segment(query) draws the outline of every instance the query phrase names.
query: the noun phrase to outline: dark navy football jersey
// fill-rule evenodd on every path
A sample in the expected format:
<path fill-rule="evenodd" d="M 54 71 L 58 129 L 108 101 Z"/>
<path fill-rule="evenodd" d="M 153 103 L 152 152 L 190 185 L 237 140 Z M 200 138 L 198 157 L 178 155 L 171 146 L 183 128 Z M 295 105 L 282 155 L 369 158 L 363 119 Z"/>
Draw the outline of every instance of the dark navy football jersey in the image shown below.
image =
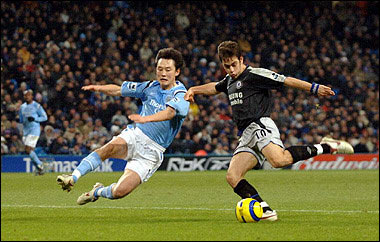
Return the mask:
<path fill-rule="evenodd" d="M 232 110 L 233 120 L 237 125 L 239 130 L 242 131 L 251 123 L 258 120 L 262 117 L 269 117 L 273 109 L 273 103 L 271 91 L 273 89 L 279 89 L 283 87 L 286 77 L 270 70 L 262 68 L 254 68 L 248 65 L 247 68 L 240 74 L 238 78 L 234 80 L 227 74 L 224 79 L 217 83 L 215 87 L 217 91 L 226 93 L 228 97 Z"/>

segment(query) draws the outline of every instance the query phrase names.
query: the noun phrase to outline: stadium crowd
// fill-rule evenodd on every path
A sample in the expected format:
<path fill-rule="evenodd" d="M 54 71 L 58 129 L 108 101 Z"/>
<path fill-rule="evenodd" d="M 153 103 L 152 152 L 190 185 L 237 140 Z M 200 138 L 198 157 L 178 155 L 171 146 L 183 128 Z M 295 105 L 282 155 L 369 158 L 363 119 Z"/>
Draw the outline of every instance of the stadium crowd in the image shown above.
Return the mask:
<path fill-rule="evenodd" d="M 31 1 L 17 2 L 1 1 L 1 154 L 21 154 L 25 151 L 22 142 L 22 125 L 17 122 L 19 108 L 23 101 L 23 91 L 30 88 L 34 90 L 35 100 L 41 104 L 47 112 L 48 121 L 41 123 L 41 134 L 36 152 L 52 154 L 86 154 L 104 144 L 132 122 L 126 116 L 139 111 L 141 103 L 138 99 L 106 96 L 101 94 L 81 91 L 82 85 L 95 84 L 120 84 L 124 81 L 143 81 L 155 79 L 154 58 L 160 48 L 172 47 L 182 52 L 186 63 L 179 78 L 187 87 L 221 80 L 225 74 L 217 56 L 217 46 L 221 41 L 231 39 L 237 41 L 244 52 L 245 63 L 254 67 L 267 68 L 284 75 L 332 86 L 337 95 L 332 98 L 320 98 L 306 92 L 285 88 L 281 91 L 274 91 L 275 96 L 273 118 L 280 130 L 285 146 L 318 143 L 326 135 L 349 141 L 357 152 L 379 152 L 379 146 L 379 22 L 377 2 L 326 2 L 318 3 L 246 2 L 230 5 L 225 2 L 171 3 L 116 2 L 67 2 Z M 221 94 L 214 97 L 196 96 L 196 103 L 191 104 L 189 114 L 180 131 L 166 153 L 189 154 L 231 154 L 238 143 L 237 129 L 233 123 L 227 97 Z"/>

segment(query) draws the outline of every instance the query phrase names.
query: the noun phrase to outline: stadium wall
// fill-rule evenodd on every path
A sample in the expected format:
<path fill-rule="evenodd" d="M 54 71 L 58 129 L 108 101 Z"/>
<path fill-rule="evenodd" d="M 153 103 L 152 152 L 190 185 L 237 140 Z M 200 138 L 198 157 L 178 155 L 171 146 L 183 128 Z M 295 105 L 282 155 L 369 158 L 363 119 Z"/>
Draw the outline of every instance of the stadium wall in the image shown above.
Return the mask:
<path fill-rule="evenodd" d="M 364 154 L 342 155 L 320 155 L 286 168 L 294 170 L 326 170 L 379 169 L 379 153 L 375 154 Z M 182 155 L 166 155 L 162 164 L 158 170 L 175 171 L 186 171 L 223 170 L 227 170 L 232 155 L 224 156 L 204 156 Z M 47 166 L 47 170 L 51 172 L 71 172 L 76 168 L 79 163 L 85 156 L 66 155 L 59 155 L 49 156 L 47 155 L 40 158 Z M 15 156 L 5 155 L 1 157 L 1 172 L 34 172 L 34 167 L 32 164 L 29 156 L 21 155 Z M 123 171 L 127 161 L 117 159 L 108 159 L 101 164 L 94 172 L 106 172 Z"/>

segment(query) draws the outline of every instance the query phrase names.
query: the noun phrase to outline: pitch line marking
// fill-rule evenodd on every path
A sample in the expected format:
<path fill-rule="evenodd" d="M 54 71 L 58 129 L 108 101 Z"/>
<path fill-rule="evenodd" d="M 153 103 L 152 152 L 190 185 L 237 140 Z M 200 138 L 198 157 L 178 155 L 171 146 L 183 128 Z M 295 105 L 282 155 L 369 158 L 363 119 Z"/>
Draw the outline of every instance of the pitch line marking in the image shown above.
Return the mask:
<path fill-rule="evenodd" d="M 195 210 L 216 211 L 230 211 L 235 209 L 223 209 L 201 208 L 192 208 L 170 207 L 114 207 L 106 206 L 108 207 L 98 206 L 88 206 L 84 208 L 102 209 L 122 209 L 126 210 L 131 209 L 138 209 L 145 210 L 143 209 L 149 210 L 147 209 L 160 210 Z M 370 211 L 350 210 L 352 211 L 342 210 L 289 210 L 277 210 L 275 211 L 284 212 L 293 212 L 316 213 L 379 213 L 379 211 L 378 210 Z M 2 204 L 1 207 L 15 207 L 38 208 L 56 208 L 60 209 L 69 208 L 83 208 L 82 206 L 68 206 L 46 205 L 20 205 Z"/>

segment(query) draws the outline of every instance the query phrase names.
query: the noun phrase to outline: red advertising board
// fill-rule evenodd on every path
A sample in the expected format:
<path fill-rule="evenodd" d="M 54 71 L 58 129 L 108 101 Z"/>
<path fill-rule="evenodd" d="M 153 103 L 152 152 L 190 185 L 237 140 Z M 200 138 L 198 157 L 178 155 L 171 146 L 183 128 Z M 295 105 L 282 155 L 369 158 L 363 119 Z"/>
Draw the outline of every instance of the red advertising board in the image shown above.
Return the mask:
<path fill-rule="evenodd" d="M 342 170 L 365 169 L 379 169 L 379 154 L 362 154 L 340 155 L 329 155 L 321 155 L 311 158 L 307 160 L 298 162 L 291 167 L 291 169 L 296 170 Z"/>

